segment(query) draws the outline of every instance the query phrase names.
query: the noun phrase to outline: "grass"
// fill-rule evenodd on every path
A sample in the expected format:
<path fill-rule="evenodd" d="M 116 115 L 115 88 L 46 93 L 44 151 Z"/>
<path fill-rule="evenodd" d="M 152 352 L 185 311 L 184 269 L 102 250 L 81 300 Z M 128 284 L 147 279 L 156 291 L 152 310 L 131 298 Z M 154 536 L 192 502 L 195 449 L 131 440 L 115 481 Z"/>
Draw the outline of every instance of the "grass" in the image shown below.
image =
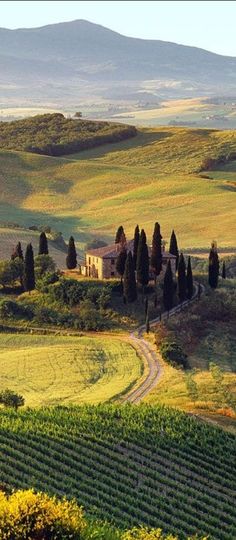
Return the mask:
<path fill-rule="evenodd" d="M 5 259 L 9 259 L 13 250 L 20 240 L 23 251 L 24 253 L 28 243 L 32 243 L 33 248 L 35 257 L 38 253 L 39 243 L 39 232 L 31 231 L 23 229 L 16 229 L 5 227 L 0 227 L 0 260 Z M 64 269 L 66 266 L 66 253 L 61 250 L 56 248 L 54 244 L 48 238 L 48 244 L 50 256 L 52 257 L 56 264 L 57 268 Z"/>
<path fill-rule="evenodd" d="M 66 238 L 73 232 L 80 248 L 92 237 L 99 237 L 109 241 L 113 239 L 116 228 L 122 223 L 129 238 L 132 234 L 136 223 L 145 228 L 150 241 L 154 223 L 157 219 L 161 224 L 164 238 L 168 240 L 172 229 L 175 228 L 181 248 L 199 248 L 208 247 L 213 237 L 218 239 L 218 244 L 229 248 L 235 245 L 236 224 L 233 218 L 235 209 L 234 190 L 229 189 L 227 173 L 224 169 L 214 173 L 214 179 L 203 179 L 196 171 L 200 168 L 203 158 L 236 151 L 236 132 L 198 129 L 169 128 L 148 128 L 140 130 L 136 137 L 119 143 L 106 145 L 65 158 L 55 158 L 20 152 L 0 151 L 2 188 L 0 209 L 2 221 L 13 221 L 25 226 L 48 223 L 55 229 L 62 231 Z"/>
<path fill-rule="evenodd" d="M 24 396 L 27 406 L 32 406 L 77 403 L 97 403 L 109 400 L 131 387 L 142 374 L 143 369 L 141 361 L 135 350 L 132 346 L 115 338 L 97 337 L 73 337 L 0 334 L 0 341 L 1 348 L 0 357 L 0 388 L 4 389 L 8 387 Z"/>

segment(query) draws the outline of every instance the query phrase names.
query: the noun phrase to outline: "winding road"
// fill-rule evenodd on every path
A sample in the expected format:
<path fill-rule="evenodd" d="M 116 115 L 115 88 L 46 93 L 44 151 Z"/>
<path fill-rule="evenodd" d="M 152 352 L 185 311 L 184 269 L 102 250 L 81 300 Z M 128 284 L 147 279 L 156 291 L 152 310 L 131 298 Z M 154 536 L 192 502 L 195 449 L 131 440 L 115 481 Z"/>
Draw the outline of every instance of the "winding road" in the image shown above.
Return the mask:
<path fill-rule="evenodd" d="M 145 330 L 145 325 L 142 325 L 130 334 L 130 341 L 137 350 L 141 356 L 145 358 L 148 369 L 148 373 L 145 379 L 141 383 L 140 385 L 129 392 L 123 397 L 123 402 L 138 403 L 157 385 L 163 374 L 163 369 L 160 360 L 160 354 L 152 344 L 143 337 Z M 192 298 L 173 308 L 168 312 L 163 313 L 162 316 L 161 321 L 159 317 L 150 321 L 150 328 L 160 323 L 162 321 L 174 315 L 187 307 L 198 298 L 198 285 L 195 281 L 194 286 L 194 293 Z M 200 294 L 204 293 L 205 289 L 203 285 L 200 285 Z"/>

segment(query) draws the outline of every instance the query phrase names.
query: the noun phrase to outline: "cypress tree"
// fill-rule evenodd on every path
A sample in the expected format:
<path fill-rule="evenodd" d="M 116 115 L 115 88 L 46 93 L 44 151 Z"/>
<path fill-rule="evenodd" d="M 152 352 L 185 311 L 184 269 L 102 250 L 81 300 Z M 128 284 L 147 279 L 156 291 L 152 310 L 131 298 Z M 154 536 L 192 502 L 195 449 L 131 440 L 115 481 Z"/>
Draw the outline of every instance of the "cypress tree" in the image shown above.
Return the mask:
<path fill-rule="evenodd" d="M 150 328 L 150 326 L 149 313 L 147 312 L 145 324 L 146 328 L 146 333 L 149 334 Z"/>
<path fill-rule="evenodd" d="M 31 243 L 27 245 L 25 254 L 24 267 L 24 284 L 25 290 L 29 292 L 35 288 L 35 283 L 34 262 L 34 258 L 33 249 Z"/>
<path fill-rule="evenodd" d="M 169 311 L 173 306 L 174 285 L 172 272 L 170 260 L 168 260 L 167 266 L 164 278 L 163 291 L 163 301 L 165 309 L 169 312 Z"/>
<path fill-rule="evenodd" d="M 137 298 L 137 290 L 135 277 L 135 273 L 133 259 L 131 251 L 130 250 L 127 256 L 125 264 L 125 268 L 123 280 L 123 291 L 125 303 L 127 302 L 129 303 L 134 302 Z"/>
<path fill-rule="evenodd" d="M 76 268 L 77 264 L 77 257 L 75 245 L 74 240 L 75 239 L 71 236 L 69 240 L 68 249 L 68 254 L 66 258 L 66 264 L 68 269 L 72 269 Z"/>
<path fill-rule="evenodd" d="M 222 272 L 222 278 L 225 279 L 226 279 L 226 268 L 225 261 L 223 261 Z"/>
<path fill-rule="evenodd" d="M 217 288 L 218 283 L 219 271 L 219 261 L 216 244 L 212 243 L 211 249 L 209 255 L 209 261 L 208 278 L 209 284 L 211 288 Z"/>
<path fill-rule="evenodd" d="M 146 235 L 144 230 L 142 228 L 140 235 L 138 247 L 137 258 L 136 268 L 137 270 L 137 280 L 138 282 L 142 287 L 144 293 L 144 287 L 148 284 L 149 280 L 149 259 L 148 248 L 146 240 Z"/>
<path fill-rule="evenodd" d="M 134 236 L 133 254 L 133 257 L 134 267 L 136 271 L 137 255 L 138 247 L 140 235 L 139 226 L 137 225 L 135 229 Z"/>
<path fill-rule="evenodd" d="M 186 267 L 184 257 L 182 253 L 181 253 L 179 258 L 178 271 L 178 293 L 179 299 L 181 303 L 186 299 Z"/>
<path fill-rule="evenodd" d="M 193 278 L 191 264 L 191 259 L 189 256 L 188 260 L 187 271 L 186 281 L 187 291 L 187 298 L 190 299 L 192 298 L 193 294 Z"/>
<path fill-rule="evenodd" d="M 123 225 L 119 226 L 117 230 L 115 239 L 115 243 L 120 243 L 122 239 L 122 237 L 125 238 L 125 235 L 123 226 L 121 226 Z"/>
<path fill-rule="evenodd" d="M 174 231 L 173 229 L 170 240 L 170 244 L 169 251 L 171 254 L 176 256 L 176 269 L 177 271 L 179 260 L 179 253 L 177 239 Z"/>
<path fill-rule="evenodd" d="M 152 247 L 150 264 L 154 272 L 155 276 L 155 281 L 156 283 L 156 278 L 160 273 L 162 269 L 162 236 L 160 230 L 160 226 L 158 222 L 156 222 L 154 228 L 154 230 L 152 242 Z"/>
<path fill-rule="evenodd" d="M 121 285 L 122 283 L 123 277 L 125 269 L 125 264 L 127 256 L 127 251 L 124 247 L 120 252 L 117 258 L 116 265 L 116 269 L 119 274 L 121 277 Z"/>
<path fill-rule="evenodd" d="M 48 243 L 47 238 L 45 232 L 41 232 L 39 239 L 39 249 L 38 254 L 40 255 L 44 255 L 42 254 L 48 255 Z"/>
<path fill-rule="evenodd" d="M 22 260 L 23 262 L 24 256 L 23 258 L 23 253 L 22 249 L 21 244 L 22 243 L 18 242 L 12 253 L 11 258 L 11 260 L 15 260 L 13 259 L 18 258 Z"/>
<path fill-rule="evenodd" d="M 148 310 L 148 303 L 149 305 L 148 297 L 146 297 L 145 302 L 145 316 L 147 316 Z"/>

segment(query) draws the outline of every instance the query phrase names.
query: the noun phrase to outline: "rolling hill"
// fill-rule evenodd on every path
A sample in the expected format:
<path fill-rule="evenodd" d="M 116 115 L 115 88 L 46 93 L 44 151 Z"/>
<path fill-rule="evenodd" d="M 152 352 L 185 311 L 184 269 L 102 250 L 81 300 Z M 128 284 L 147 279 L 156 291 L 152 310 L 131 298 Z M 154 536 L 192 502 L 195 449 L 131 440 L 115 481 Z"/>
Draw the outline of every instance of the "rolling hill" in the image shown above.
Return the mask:
<path fill-rule="evenodd" d="M 100 104 L 111 101 L 122 103 L 132 101 L 157 101 L 162 97 L 190 97 L 215 93 L 217 88 L 218 95 L 233 95 L 235 90 L 236 74 L 236 58 L 221 56 L 201 49 L 157 40 L 146 40 L 127 37 L 103 27 L 84 20 L 76 20 L 71 22 L 51 25 L 39 28 L 11 30 L 0 28 L 0 84 L 4 86 L 4 99 L 1 106 L 8 104 L 22 105 L 44 103 L 62 106 L 74 106 L 78 103 Z"/>
<path fill-rule="evenodd" d="M 130 405 L 123 406 L 101 405 L 96 407 L 87 405 L 82 407 L 31 409 L 16 413 L 3 411 L 0 416 L 0 461 L 1 465 L 0 480 L 2 486 L 20 488 L 31 487 L 61 496 L 75 497 L 88 514 L 111 521 L 122 528 L 142 524 L 163 528 L 163 532 L 176 534 L 181 540 L 197 533 L 215 540 L 234 540 L 236 533 L 236 514 L 234 506 L 235 482 L 235 437 L 175 410 L 159 406 L 152 407 L 144 405 L 137 407 Z"/>
<path fill-rule="evenodd" d="M 136 223 L 145 228 L 151 242 L 154 222 L 158 220 L 161 224 L 163 237 L 168 241 L 172 228 L 176 230 L 181 248 L 208 248 L 213 238 L 218 240 L 219 247 L 235 248 L 236 227 L 235 218 L 235 161 L 229 161 L 204 174 L 200 171 L 205 157 L 234 156 L 236 151 L 236 131 L 224 131 L 165 127 L 157 129 L 151 128 L 139 129 L 136 137 L 122 142 L 106 145 L 76 154 L 57 158 L 35 155 L 31 153 L 0 150 L 0 206 L 2 222 L 13 222 L 25 227 L 33 225 L 49 225 L 54 229 L 61 231 L 66 239 L 73 233 L 80 249 L 92 237 L 99 237 L 108 241 L 112 240 L 117 227 L 122 223 L 129 238 L 132 234 Z"/>

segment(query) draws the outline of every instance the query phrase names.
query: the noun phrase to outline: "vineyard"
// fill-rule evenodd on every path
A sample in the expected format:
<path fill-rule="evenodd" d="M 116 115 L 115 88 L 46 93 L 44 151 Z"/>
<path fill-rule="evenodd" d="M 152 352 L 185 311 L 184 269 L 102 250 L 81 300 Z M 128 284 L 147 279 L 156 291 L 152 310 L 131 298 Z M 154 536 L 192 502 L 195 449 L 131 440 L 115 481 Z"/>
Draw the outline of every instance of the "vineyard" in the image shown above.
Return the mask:
<path fill-rule="evenodd" d="M 140 377 L 142 373 L 142 363 L 134 348 L 127 343 L 115 338 L 76 337 L 20 335 L 12 334 L 1 334 L 0 343 L 1 347 L 0 354 L 0 387 L 4 389 L 8 387 L 23 395 L 27 406 L 53 405 L 75 403 L 97 403 L 109 400 L 131 387 Z"/>
<path fill-rule="evenodd" d="M 1 484 L 7 487 L 24 488 L 31 487 L 61 496 L 75 497 L 87 512 L 103 519 L 112 520 L 115 525 L 124 528 L 140 524 L 162 528 L 165 533 L 170 532 L 182 539 L 197 533 L 215 540 L 236 540 L 236 528 L 235 490 L 236 486 L 235 468 L 236 441 L 234 436 L 207 425 L 183 413 L 160 406 L 146 406 L 85 405 L 80 407 L 62 407 L 28 410 L 18 413 L 2 411 L 0 418 Z"/>

